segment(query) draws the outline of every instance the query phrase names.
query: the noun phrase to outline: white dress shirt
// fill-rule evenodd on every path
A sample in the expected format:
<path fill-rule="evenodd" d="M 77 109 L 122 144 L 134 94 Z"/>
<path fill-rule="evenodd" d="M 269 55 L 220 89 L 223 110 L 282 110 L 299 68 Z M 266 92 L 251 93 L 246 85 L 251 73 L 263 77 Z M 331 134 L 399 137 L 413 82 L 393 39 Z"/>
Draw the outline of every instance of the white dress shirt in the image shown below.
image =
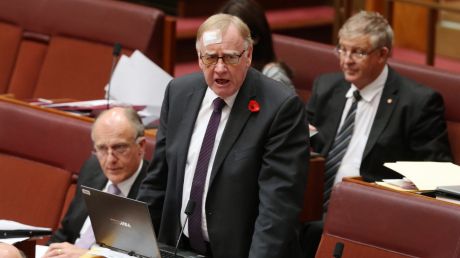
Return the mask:
<path fill-rule="evenodd" d="M 382 94 L 383 90 L 388 74 L 388 68 L 386 65 L 379 76 L 372 82 L 359 91 L 362 98 L 358 103 L 356 114 L 353 134 L 346 152 L 335 177 L 334 184 L 341 181 L 343 177 L 359 176 L 361 163 L 364 151 L 374 120 Z M 341 121 L 338 129 L 339 131 L 350 108 L 353 101 L 353 92 L 359 88 L 352 84 L 346 95 L 347 101 L 343 111 Z"/>
<path fill-rule="evenodd" d="M 203 99 L 195 124 L 188 151 L 184 177 L 181 213 L 181 225 L 184 225 L 186 217 L 184 212 L 190 196 L 191 188 L 200 150 L 207 126 L 213 111 L 213 100 L 218 97 L 213 91 L 208 88 Z M 224 99 L 226 105 L 223 107 L 221 117 L 209 163 L 206 178 L 203 195 L 202 220 L 202 228 L 205 240 L 209 241 L 206 218 L 205 206 L 205 202 L 209 186 L 210 177 L 215 157 L 219 144 L 237 94 L 237 92 L 233 95 Z M 184 232 L 185 236 L 189 236 L 188 231 L 188 227 L 185 227 Z"/>

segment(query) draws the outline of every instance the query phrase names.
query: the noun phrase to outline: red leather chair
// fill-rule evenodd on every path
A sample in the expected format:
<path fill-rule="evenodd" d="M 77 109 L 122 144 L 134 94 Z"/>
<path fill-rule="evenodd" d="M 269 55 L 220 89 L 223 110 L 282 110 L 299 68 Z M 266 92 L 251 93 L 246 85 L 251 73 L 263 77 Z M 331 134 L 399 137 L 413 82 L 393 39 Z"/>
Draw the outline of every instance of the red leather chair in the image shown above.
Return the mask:
<path fill-rule="evenodd" d="M 460 257 L 460 206 L 453 204 L 418 195 L 392 191 L 358 183 L 348 182 L 342 182 L 334 187 L 326 217 L 324 230 L 316 256 L 318 258 L 331 257 L 338 242 L 343 244 L 343 258 L 366 258 L 370 257 L 380 258 L 422 257 L 427 258 Z"/>

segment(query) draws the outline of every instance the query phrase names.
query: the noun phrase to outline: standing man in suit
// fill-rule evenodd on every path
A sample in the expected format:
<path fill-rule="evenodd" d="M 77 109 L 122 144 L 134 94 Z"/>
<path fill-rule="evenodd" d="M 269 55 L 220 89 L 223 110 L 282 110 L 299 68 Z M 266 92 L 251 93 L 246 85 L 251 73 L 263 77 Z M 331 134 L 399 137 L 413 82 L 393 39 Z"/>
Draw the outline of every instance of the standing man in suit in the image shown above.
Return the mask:
<path fill-rule="evenodd" d="M 201 25 L 197 33 L 196 48 L 202 73 L 193 74 L 172 80 L 168 86 L 164 98 L 154 158 L 147 177 L 140 188 L 138 199 L 149 204 L 154 225 L 159 229 L 159 241 L 174 245 L 186 220 L 185 209 L 188 203 L 194 202 L 195 206 L 186 226 L 182 243 L 184 247 L 214 258 L 228 257 L 245 258 L 249 257 L 280 258 L 301 256 L 298 238 L 299 214 L 301 210 L 309 159 L 309 147 L 304 108 L 300 100 L 294 93 L 250 67 L 253 48 L 249 29 L 239 18 L 226 14 L 218 14 L 210 17 Z M 209 136 L 214 134 L 213 140 L 209 141 Z"/>
<path fill-rule="evenodd" d="M 399 174 L 383 166 L 384 162 L 407 161 L 452 161 L 450 147 L 448 141 L 442 96 L 433 90 L 401 76 L 386 63 L 391 51 L 393 40 L 393 32 L 387 21 L 378 13 L 361 11 L 349 19 L 339 31 L 339 43 L 336 50 L 343 73 L 325 74 L 315 80 L 312 95 L 307 105 L 308 122 L 319 131 L 311 140 L 313 149 L 326 157 L 324 207 L 326 208 L 333 185 L 346 176 L 362 176 L 365 181 L 374 181 L 386 178 L 401 178 Z M 313 240 L 308 235 L 306 240 Z"/>
<path fill-rule="evenodd" d="M 107 192 L 109 188 L 119 189 L 118 195 L 135 199 L 137 195 L 139 186 L 144 178 L 148 167 L 147 162 L 143 160 L 145 143 L 144 128 L 140 119 L 135 110 L 131 108 L 123 108 L 117 107 L 103 112 L 93 124 L 91 136 L 94 144 L 95 156 L 91 156 L 85 163 L 80 171 L 76 193 L 62 222 L 60 227 L 53 235 L 50 240 L 50 246 L 44 257 L 81 257 L 94 242 L 94 237 L 87 242 L 85 235 L 92 235 L 91 225 L 81 191 L 81 184 Z"/>

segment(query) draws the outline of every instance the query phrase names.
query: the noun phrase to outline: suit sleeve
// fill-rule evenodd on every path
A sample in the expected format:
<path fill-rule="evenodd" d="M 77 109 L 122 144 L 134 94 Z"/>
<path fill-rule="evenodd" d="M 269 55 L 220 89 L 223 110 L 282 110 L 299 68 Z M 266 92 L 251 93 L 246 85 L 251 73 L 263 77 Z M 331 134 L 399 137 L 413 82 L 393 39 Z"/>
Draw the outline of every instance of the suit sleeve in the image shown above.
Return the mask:
<path fill-rule="evenodd" d="M 144 180 L 141 184 L 139 188 L 137 199 L 148 204 L 150 213 L 154 227 L 158 235 L 158 230 L 160 226 L 161 217 L 166 188 L 168 166 L 166 160 L 166 139 L 168 119 L 169 101 L 169 86 L 168 84 L 163 102 L 160 119 L 160 125 L 156 137 L 156 142 L 153 160 L 149 167 L 148 172 Z"/>
<path fill-rule="evenodd" d="M 410 133 L 411 137 L 410 149 L 415 155 L 415 160 L 451 161 L 452 161 L 452 157 L 448 139 L 446 123 L 444 117 L 445 110 L 442 97 L 439 93 L 435 92 L 425 98 L 418 110 L 420 110 L 420 114 L 411 126 L 412 129 Z"/>
<path fill-rule="evenodd" d="M 88 215 L 85 206 L 82 194 L 81 193 L 81 185 L 86 185 L 91 182 L 97 173 L 101 173 L 100 167 L 96 157 L 92 156 L 87 160 L 86 160 L 79 172 L 79 176 L 78 180 L 75 194 L 69 207 L 65 215 L 60 224 L 60 226 L 54 233 L 51 237 L 47 244 L 58 242 L 65 242 L 74 243 L 77 238 L 79 237 L 79 233 L 83 225 L 84 221 Z"/>
<path fill-rule="evenodd" d="M 256 220 L 249 257 L 263 257 L 268 258 L 273 257 L 293 257 L 292 254 L 297 253 L 293 248 L 298 248 L 297 231 L 299 220 L 299 214 L 302 208 L 309 160 L 309 141 L 304 107 L 301 101 L 296 97 L 291 97 L 284 102 L 275 114 L 273 122 L 269 129 L 268 138 L 265 143 L 262 165 L 258 180 L 259 188 L 259 214 Z"/>

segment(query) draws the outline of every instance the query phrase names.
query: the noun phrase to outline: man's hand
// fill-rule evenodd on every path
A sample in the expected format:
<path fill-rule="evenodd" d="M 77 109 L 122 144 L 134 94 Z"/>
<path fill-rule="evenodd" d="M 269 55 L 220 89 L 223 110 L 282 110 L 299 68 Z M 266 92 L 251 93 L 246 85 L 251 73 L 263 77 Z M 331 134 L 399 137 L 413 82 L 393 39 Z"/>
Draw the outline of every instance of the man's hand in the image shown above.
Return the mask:
<path fill-rule="evenodd" d="M 77 258 L 85 254 L 89 250 L 77 247 L 74 245 L 67 242 L 63 242 L 65 243 L 55 243 L 51 244 L 46 252 L 42 258 L 56 257 L 57 258 Z"/>

